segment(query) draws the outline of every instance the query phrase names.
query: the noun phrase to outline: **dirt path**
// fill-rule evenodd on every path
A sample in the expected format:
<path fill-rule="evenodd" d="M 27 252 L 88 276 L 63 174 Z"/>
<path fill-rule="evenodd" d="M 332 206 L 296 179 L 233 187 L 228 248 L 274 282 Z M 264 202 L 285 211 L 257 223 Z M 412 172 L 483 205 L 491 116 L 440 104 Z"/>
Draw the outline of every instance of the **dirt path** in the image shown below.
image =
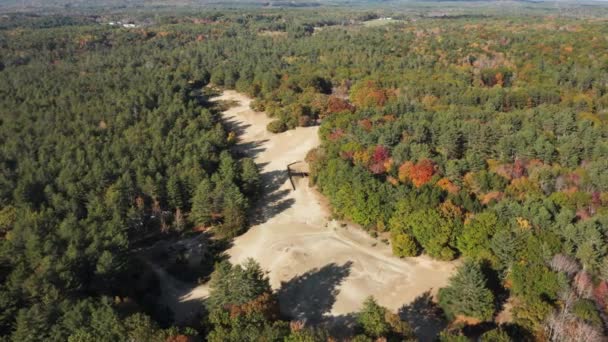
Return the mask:
<path fill-rule="evenodd" d="M 366 296 L 373 295 L 383 305 L 392 310 L 407 312 L 408 307 L 403 307 L 418 298 L 427 298 L 446 283 L 454 267 L 453 263 L 440 262 L 424 257 L 404 259 L 393 257 L 388 246 L 370 237 L 363 231 L 350 227 L 342 227 L 336 222 L 327 220 L 330 214 L 323 208 L 318 194 L 307 186 L 307 179 L 296 180 L 296 191 L 292 190 L 286 172 L 286 165 L 292 162 L 303 160 L 308 151 L 319 144 L 318 127 L 299 128 L 279 134 L 272 134 L 266 131 L 266 126 L 270 120 L 265 114 L 252 111 L 249 106 L 251 99 L 234 91 L 225 91 L 217 100 L 237 102 L 237 104 L 224 112 L 224 118 L 239 135 L 239 148 L 245 154 L 253 157 L 260 168 L 264 186 L 263 195 L 259 203 L 259 214 L 249 232 L 235 239 L 233 247 L 228 251 L 232 263 L 240 263 L 250 257 L 258 261 L 264 269 L 268 270 L 271 285 L 278 290 L 283 313 L 292 317 L 312 321 L 320 321 L 334 318 L 339 320 L 358 310 Z M 184 302 L 206 297 L 209 291 L 204 284 L 181 297 Z"/>

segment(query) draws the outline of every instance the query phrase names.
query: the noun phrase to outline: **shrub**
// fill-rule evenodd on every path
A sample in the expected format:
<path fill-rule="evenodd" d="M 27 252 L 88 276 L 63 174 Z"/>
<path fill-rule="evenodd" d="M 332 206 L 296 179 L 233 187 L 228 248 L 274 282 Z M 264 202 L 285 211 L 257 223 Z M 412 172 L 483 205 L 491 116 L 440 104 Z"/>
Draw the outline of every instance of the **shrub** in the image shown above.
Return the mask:
<path fill-rule="evenodd" d="M 281 120 L 274 120 L 267 125 L 267 130 L 272 133 L 278 133 L 285 132 L 288 128 L 286 124 Z"/>

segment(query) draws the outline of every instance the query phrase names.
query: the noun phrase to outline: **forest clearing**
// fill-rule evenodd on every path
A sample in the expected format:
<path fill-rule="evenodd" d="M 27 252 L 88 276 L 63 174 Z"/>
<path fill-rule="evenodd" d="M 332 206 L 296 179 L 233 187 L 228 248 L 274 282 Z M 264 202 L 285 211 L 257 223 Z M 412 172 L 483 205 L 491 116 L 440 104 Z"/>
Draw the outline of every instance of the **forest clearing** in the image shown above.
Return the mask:
<path fill-rule="evenodd" d="M 328 220 L 330 213 L 322 204 L 320 196 L 314 189 L 307 186 L 307 179 L 297 179 L 298 184 L 293 192 L 288 180 L 285 165 L 294 160 L 303 160 L 307 152 L 318 145 L 317 127 L 302 127 L 279 134 L 268 133 L 266 126 L 270 120 L 265 114 L 250 109 L 250 98 L 235 91 L 227 90 L 214 101 L 224 101 L 236 104 L 224 112 L 224 118 L 240 136 L 237 148 L 253 158 L 260 167 L 263 184 L 263 194 L 257 205 L 261 212 L 260 217 L 254 219 L 255 224 L 244 234 L 235 238 L 233 247 L 227 251 L 232 263 L 238 264 L 253 256 L 268 273 L 272 287 L 286 298 L 281 303 L 281 312 L 296 319 L 320 320 L 330 316 L 341 316 L 357 311 L 366 297 L 373 295 L 379 303 L 395 312 L 419 297 L 435 294 L 436 290 L 446 285 L 456 263 L 433 260 L 425 256 L 401 259 L 391 255 L 390 247 L 375 239 L 355 227 L 348 226 L 344 227 L 335 221 Z M 177 291 L 178 296 L 169 296 L 164 298 L 187 302 L 208 297 L 209 291 L 206 283 L 193 289 L 187 294 Z M 193 307 L 178 303 L 166 303 L 174 310 L 187 310 L 175 313 L 176 318 L 184 318 Z M 180 284 L 164 285 L 163 289 L 179 288 Z M 161 276 L 162 282 L 172 281 L 169 274 Z"/>

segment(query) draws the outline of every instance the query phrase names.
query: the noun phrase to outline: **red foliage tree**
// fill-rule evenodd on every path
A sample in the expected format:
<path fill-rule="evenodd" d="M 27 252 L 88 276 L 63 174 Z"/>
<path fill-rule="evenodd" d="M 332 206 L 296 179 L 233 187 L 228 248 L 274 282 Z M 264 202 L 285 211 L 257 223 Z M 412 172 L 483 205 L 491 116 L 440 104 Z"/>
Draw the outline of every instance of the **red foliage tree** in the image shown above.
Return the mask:
<path fill-rule="evenodd" d="M 524 161 L 520 159 L 517 159 L 514 164 L 513 166 L 512 173 L 512 178 L 515 179 L 520 178 L 524 176 L 526 171 L 526 166 Z"/>
<path fill-rule="evenodd" d="M 427 159 L 423 159 L 413 166 L 410 171 L 410 177 L 413 183 L 416 187 L 420 187 L 430 181 L 433 176 L 435 172 L 435 165 L 432 160 Z"/>
<path fill-rule="evenodd" d="M 347 101 L 338 97 L 332 96 L 330 96 L 328 100 L 326 112 L 328 113 L 326 114 L 331 114 L 343 112 L 347 111 L 351 112 L 354 110 L 354 106 Z"/>
<path fill-rule="evenodd" d="M 264 293 L 255 299 L 249 302 L 245 303 L 241 305 L 233 305 L 229 306 L 230 317 L 236 317 L 240 315 L 248 315 L 252 313 L 261 313 L 265 318 L 270 320 L 274 320 L 278 319 L 279 311 L 278 303 L 276 298 L 273 294 L 269 293 Z"/>
<path fill-rule="evenodd" d="M 390 156 L 389 150 L 384 146 L 380 145 L 379 145 L 375 147 L 374 152 L 372 157 L 374 162 L 380 163 L 384 163 Z"/>
<path fill-rule="evenodd" d="M 380 174 L 386 172 L 386 161 L 390 158 L 390 154 L 388 149 L 385 146 L 379 145 L 376 146 L 372 155 L 372 163 L 370 166 L 370 170 L 375 174 Z"/>
<path fill-rule="evenodd" d="M 594 289 L 593 294 L 593 296 L 596 302 L 602 309 L 605 313 L 607 311 L 608 301 L 608 282 L 604 281 L 601 281 L 598 286 Z"/>

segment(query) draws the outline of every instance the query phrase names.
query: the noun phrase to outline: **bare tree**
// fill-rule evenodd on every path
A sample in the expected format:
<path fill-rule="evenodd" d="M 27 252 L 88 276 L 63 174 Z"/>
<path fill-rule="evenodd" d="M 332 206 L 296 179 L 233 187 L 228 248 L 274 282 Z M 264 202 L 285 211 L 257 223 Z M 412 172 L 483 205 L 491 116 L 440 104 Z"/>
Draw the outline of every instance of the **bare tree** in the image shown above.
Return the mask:
<path fill-rule="evenodd" d="M 593 291 L 593 281 L 591 275 L 585 271 L 581 271 L 574 277 L 573 285 L 578 295 L 583 298 L 591 298 Z"/>
<path fill-rule="evenodd" d="M 570 278 L 575 274 L 580 271 L 581 267 L 575 259 L 569 256 L 562 254 L 556 254 L 551 261 L 549 265 L 554 271 L 566 273 Z"/>
<path fill-rule="evenodd" d="M 571 333 L 571 341 L 581 341 L 590 342 L 601 341 L 605 341 L 605 339 L 600 331 L 594 327 L 586 323 L 579 321 L 577 321 L 574 328 Z"/>
<path fill-rule="evenodd" d="M 605 341 L 601 331 L 594 327 L 584 322 L 573 315 L 571 311 L 578 298 L 577 294 L 570 289 L 566 289 L 559 294 L 561 308 L 556 310 L 547 317 L 544 327 L 549 341 L 560 342 L 588 342 Z"/>

